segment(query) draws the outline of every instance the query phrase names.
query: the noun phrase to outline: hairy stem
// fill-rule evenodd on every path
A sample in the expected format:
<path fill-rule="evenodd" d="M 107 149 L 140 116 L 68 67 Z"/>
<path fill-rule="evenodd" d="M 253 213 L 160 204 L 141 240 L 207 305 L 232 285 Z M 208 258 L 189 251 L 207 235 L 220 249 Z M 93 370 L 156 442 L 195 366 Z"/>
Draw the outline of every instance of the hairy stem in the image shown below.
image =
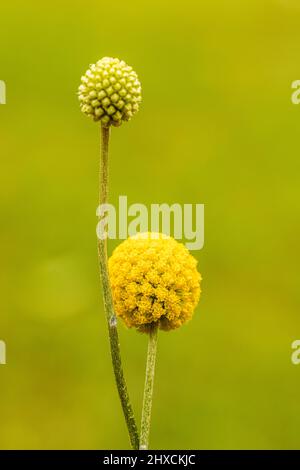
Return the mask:
<path fill-rule="evenodd" d="M 149 333 L 149 337 L 147 357 L 146 373 L 144 393 L 142 413 L 141 427 L 140 446 L 140 450 L 148 450 L 149 439 L 151 420 L 151 415 L 152 403 L 155 368 L 156 357 L 157 343 L 157 326 L 154 326 Z"/>
<path fill-rule="evenodd" d="M 121 359 L 119 340 L 117 328 L 117 319 L 114 311 L 108 271 L 107 250 L 107 240 L 98 237 L 98 252 L 100 267 L 100 271 L 103 289 L 104 306 L 107 320 L 110 343 L 111 356 L 116 383 L 124 415 L 128 430 L 132 448 L 136 450 L 139 449 L 139 437 L 133 410 L 130 401 L 126 383 L 124 376 Z M 99 205 L 107 204 L 108 198 L 108 152 L 110 131 L 110 127 L 101 126 L 101 150 L 100 173 L 100 184 Z"/>

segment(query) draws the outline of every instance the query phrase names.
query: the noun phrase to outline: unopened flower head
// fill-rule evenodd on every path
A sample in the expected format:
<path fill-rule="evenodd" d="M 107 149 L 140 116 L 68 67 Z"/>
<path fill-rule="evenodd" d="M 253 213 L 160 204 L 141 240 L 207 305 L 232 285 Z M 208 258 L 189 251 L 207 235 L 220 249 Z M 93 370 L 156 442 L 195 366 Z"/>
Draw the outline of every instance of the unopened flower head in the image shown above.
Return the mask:
<path fill-rule="evenodd" d="M 81 110 L 96 121 L 100 121 L 105 126 L 113 125 L 120 126 L 123 121 L 128 121 L 139 109 L 139 104 L 141 101 L 141 86 L 135 71 L 123 61 L 116 58 L 104 57 L 95 64 L 92 64 L 82 77 L 78 92 Z"/>
<path fill-rule="evenodd" d="M 118 316 L 123 319 L 127 327 L 134 327 L 143 332 L 148 332 L 155 325 L 164 330 L 171 330 L 179 327 L 191 318 L 200 298 L 200 286 L 201 276 L 197 269 L 197 261 L 182 244 L 170 237 L 160 234 L 147 232 L 132 237 L 121 243 L 114 251 L 109 260 L 109 271 L 115 311 Z"/>

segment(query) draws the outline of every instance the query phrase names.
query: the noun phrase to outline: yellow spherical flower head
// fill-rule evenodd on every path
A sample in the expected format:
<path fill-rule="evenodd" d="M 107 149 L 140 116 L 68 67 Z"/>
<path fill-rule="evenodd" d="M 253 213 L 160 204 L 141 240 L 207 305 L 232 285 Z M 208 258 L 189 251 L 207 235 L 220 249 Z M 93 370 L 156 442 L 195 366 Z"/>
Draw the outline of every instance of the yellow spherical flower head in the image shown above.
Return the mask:
<path fill-rule="evenodd" d="M 116 126 L 120 126 L 122 122 L 130 120 L 135 113 L 139 110 L 139 105 L 141 101 L 141 86 L 135 71 L 123 61 L 116 58 L 104 57 L 95 64 L 91 64 L 89 68 L 81 78 L 81 84 L 78 92 L 81 110 L 95 121 L 101 121 L 102 125 L 107 127 L 111 125 Z"/>
<path fill-rule="evenodd" d="M 200 298 L 200 286 L 201 276 L 197 269 L 197 261 L 182 244 L 162 234 L 146 232 L 129 238 L 116 248 L 109 260 L 109 272 L 115 311 L 118 316 L 123 319 L 127 327 L 134 327 L 143 332 L 148 332 L 155 325 L 164 330 L 171 330 L 179 327 L 191 318 Z"/>

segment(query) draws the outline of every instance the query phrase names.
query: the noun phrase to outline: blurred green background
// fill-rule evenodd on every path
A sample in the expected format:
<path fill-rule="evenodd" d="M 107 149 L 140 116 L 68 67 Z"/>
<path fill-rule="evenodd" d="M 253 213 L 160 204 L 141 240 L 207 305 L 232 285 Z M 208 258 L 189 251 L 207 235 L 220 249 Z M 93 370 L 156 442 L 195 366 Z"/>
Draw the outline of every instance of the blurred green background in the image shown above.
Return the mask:
<path fill-rule="evenodd" d="M 111 149 L 111 202 L 116 203 L 120 194 L 127 194 L 129 203 L 205 203 L 205 247 L 196 253 L 203 278 L 203 293 L 193 321 L 178 331 L 160 334 L 150 447 L 180 449 L 300 448 L 300 366 L 291 365 L 291 341 L 300 338 L 299 239 L 299 137 L 300 107 L 291 103 L 291 82 L 299 78 L 300 7 L 298 0 L 192 1 L 113 2 L 56 0 L 40 4 L 31 0 L 6 2 L 1 5 L 0 52 L 0 78 L 7 84 L 7 104 L 0 107 L 1 302 L 0 337 L 7 345 L 7 366 L 0 366 L 0 447 L 4 449 L 127 448 L 128 440 L 113 379 L 98 274 L 95 231 L 98 190 L 99 127 L 80 113 L 76 93 L 80 78 L 89 64 L 106 55 L 122 58 L 136 69 L 143 86 L 143 104 L 136 118 L 113 131 Z M 121 346 L 128 383 L 138 421 L 140 417 L 147 338 L 120 325 Z"/>

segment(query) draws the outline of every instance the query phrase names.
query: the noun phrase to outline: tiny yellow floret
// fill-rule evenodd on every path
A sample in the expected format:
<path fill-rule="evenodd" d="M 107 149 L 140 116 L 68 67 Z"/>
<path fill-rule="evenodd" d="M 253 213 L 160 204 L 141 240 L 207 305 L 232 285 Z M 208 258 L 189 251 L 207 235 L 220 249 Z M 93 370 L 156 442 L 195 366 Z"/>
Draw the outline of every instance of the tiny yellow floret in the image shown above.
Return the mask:
<path fill-rule="evenodd" d="M 201 276 L 197 269 L 197 261 L 182 244 L 173 239 L 162 234 L 146 232 L 129 238 L 120 244 L 114 251 L 109 260 L 109 272 L 115 311 L 128 327 L 134 327 L 143 332 L 148 332 L 156 324 L 161 330 L 171 330 L 179 327 L 191 318 L 200 298 L 200 286 Z"/>

